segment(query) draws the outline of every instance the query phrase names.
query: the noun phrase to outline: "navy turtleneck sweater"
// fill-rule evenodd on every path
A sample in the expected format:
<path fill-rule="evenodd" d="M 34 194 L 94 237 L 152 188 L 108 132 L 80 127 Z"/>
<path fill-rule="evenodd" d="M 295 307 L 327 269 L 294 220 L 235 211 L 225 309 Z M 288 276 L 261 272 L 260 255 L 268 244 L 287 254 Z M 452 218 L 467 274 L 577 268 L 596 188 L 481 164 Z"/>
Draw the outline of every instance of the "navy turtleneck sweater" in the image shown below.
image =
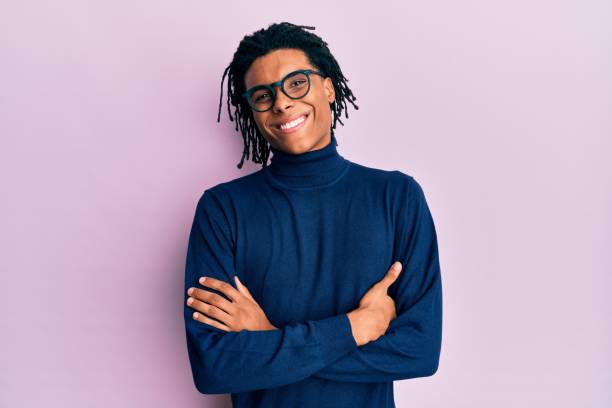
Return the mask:
<path fill-rule="evenodd" d="M 188 243 L 185 273 L 185 292 L 190 287 L 199 287 L 198 278 L 208 276 L 228 282 L 235 287 L 234 275 L 238 275 L 277 330 L 228 332 L 192 319 L 194 309 L 183 304 L 189 359 L 196 388 L 203 394 L 230 393 L 234 407 L 394 407 L 393 381 L 433 375 L 437 371 L 441 346 L 442 312 L 442 291 L 436 232 L 423 190 L 414 178 L 399 171 L 390 171 L 366 167 L 347 160 L 338 153 L 336 137 L 332 136 L 331 142 L 324 148 L 295 155 L 272 148 L 273 155 L 269 165 L 253 173 L 206 189 L 198 201 Z M 358 307 L 359 301 L 371 286 L 381 280 L 395 260 L 402 262 L 403 270 L 387 293 L 395 300 L 397 315 L 383 336 L 362 346 L 357 346 L 347 314 Z"/>

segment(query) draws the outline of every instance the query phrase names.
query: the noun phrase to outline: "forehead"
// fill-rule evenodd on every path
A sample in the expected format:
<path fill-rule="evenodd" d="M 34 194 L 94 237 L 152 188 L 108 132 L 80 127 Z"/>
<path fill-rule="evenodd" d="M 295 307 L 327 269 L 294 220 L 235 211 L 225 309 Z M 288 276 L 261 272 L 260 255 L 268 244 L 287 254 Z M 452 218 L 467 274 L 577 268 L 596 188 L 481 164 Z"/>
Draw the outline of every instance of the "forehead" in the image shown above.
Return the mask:
<path fill-rule="evenodd" d="M 268 84 L 279 80 L 289 73 L 295 70 L 314 68 L 310 63 L 307 56 L 302 50 L 296 49 L 279 49 L 271 52 L 254 60 L 245 74 L 244 78 L 246 90 L 256 85 L 264 84 Z"/>

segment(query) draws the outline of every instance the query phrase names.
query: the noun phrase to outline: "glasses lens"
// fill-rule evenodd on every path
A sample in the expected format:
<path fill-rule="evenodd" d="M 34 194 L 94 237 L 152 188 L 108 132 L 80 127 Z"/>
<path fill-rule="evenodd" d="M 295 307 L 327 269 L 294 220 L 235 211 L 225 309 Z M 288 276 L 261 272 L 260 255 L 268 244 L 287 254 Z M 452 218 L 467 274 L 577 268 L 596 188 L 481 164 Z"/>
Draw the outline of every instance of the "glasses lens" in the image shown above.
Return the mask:
<path fill-rule="evenodd" d="M 307 94 L 309 90 L 309 79 L 307 75 L 303 73 L 296 73 L 286 78 L 283 84 L 283 87 L 286 94 L 295 99 L 301 98 Z M 269 88 L 260 88 L 253 92 L 250 97 L 249 102 L 252 108 L 258 111 L 265 111 L 271 108 L 273 104 L 273 95 Z"/>
<path fill-rule="evenodd" d="M 284 89 L 286 93 L 291 97 L 295 99 L 305 96 L 309 89 L 309 79 L 307 75 L 303 73 L 296 73 L 289 77 L 287 77 L 283 84 Z"/>
<path fill-rule="evenodd" d="M 261 111 L 267 110 L 271 107 L 273 98 L 272 94 L 269 89 L 259 89 L 253 92 L 249 101 L 250 105 L 255 109 Z"/>

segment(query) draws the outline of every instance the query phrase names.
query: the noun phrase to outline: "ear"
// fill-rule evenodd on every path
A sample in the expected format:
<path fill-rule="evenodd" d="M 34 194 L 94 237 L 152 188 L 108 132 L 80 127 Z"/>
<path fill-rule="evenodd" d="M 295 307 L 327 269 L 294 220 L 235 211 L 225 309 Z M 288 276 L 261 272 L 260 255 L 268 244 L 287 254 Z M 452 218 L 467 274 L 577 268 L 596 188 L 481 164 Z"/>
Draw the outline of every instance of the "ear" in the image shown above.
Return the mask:
<path fill-rule="evenodd" d="M 330 77 L 326 77 L 328 78 L 325 78 L 323 83 L 325 92 L 329 103 L 333 103 L 335 100 L 335 90 L 334 88 L 332 79 Z"/>

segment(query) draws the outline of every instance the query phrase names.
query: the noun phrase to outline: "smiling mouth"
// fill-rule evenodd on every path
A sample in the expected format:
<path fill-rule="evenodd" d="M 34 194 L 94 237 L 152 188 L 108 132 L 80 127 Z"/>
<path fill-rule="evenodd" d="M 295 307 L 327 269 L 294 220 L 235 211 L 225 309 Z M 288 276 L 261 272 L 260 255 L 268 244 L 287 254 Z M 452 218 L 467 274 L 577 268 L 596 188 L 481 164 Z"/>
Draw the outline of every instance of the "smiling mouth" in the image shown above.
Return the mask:
<path fill-rule="evenodd" d="M 303 126 L 309 115 L 309 113 L 306 113 L 291 121 L 281 125 L 274 125 L 275 129 L 283 133 L 290 133 L 295 131 L 299 129 Z"/>

